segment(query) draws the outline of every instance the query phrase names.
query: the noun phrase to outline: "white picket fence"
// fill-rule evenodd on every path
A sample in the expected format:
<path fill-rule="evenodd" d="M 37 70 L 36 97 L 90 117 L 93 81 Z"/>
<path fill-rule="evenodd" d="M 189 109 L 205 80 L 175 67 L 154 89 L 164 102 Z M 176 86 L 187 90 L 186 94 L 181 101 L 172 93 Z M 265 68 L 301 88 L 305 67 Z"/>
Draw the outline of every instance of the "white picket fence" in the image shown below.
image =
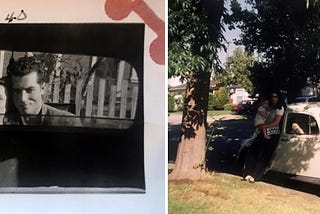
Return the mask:
<path fill-rule="evenodd" d="M 73 100 L 75 107 L 75 113 L 77 116 L 94 117 L 121 118 L 134 119 L 137 106 L 138 88 L 138 81 L 134 70 L 129 64 L 123 61 L 120 61 L 117 73 L 118 73 L 117 78 L 107 77 L 99 77 L 93 74 L 87 82 L 83 79 L 77 80 L 76 85 L 72 87 L 71 83 L 67 84 L 61 90 L 60 83 L 60 77 L 56 76 L 52 82 L 53 86 L 52 96 L 47 96 L 53 99 L 47 99 L 47 103 L 58 103 L 59 101 L 65 104 L 70 104 Z M 72 98 L 71 91 L 75 89 L 75 97 Z"/>

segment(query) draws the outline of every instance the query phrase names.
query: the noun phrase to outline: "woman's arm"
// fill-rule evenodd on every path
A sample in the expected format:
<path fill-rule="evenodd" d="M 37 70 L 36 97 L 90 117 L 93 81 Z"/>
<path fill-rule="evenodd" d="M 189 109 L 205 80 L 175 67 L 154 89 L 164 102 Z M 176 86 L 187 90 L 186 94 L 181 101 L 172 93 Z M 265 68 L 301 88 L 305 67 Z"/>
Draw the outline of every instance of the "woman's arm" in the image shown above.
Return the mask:
<path fill-rule="evenodd" d="M 281 120 L 282 116 L 283 115 L 276 115 L 275 119 L 270 123 L 266 124 L 261 127 L 265 128 L 268 128 L 278 126 Z"/>

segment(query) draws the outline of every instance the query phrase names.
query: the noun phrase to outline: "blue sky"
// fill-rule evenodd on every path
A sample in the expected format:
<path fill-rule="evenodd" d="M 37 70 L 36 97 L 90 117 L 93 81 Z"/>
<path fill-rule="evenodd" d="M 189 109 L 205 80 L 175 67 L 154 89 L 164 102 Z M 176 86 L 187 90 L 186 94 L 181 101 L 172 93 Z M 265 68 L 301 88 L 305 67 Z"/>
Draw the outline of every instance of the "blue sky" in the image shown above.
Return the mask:
<path fill-rule="evenodd" d="M 227 56 L 231 56 L 233 52 L 233 50 L 237 47 L 234 43 L 234 39 L 239 38 L 240 36 L 240 31 L 239 29 L 233 30 L 231 31 L 226 28 L 226 32 L 225 30 L 224 35 L 226 40 L 225 44 L 227 48 L 227 52 L 225 52 L 222 48 L 219 52 L 218 55 L 221 62 L 223 64 L 225 63 Z"/>
<path fill-rule="evenodd" d="M 226 41 L 225 45 L 228 47 L 227 54 L 224 50 L 220 50 L 218 54 L 219 56 L 220 61 L 224 64 L 226 60 L 227 56 L 231 56 L 234 50 L 237 46 L 234 43 L 234 39 L 239 39 L 240 37 L 240 33 L 241 33 L 239 29 L 237 29 L 230 31 L 225 25 L 225 30 L 224 34 Z M 246 5 L 244 1 L 245 0 L 238 0 L 242 8 L 250 8 L 250 6 Z M 225 5 L 225 7 L 228 9 L 226 10 L 230 10 L 230 0 L 226 0 Z M 227 43 L 229 43 L 229 46 L 227 46 Z"/>

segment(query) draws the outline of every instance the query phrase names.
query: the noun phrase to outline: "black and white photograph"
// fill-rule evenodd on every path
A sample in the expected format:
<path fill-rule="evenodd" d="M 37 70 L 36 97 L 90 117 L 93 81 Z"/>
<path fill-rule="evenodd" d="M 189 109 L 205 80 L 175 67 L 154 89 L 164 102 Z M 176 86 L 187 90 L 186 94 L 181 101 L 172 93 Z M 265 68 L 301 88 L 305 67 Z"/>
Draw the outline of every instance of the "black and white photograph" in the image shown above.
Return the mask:
<path fill-rule="evenodd" d="M 0 24 L 0 140 L 0 192 L 7 193 L 145 193 L 144 161 L 143 70 L 144 24 L 102 24 L 98 23 L 76 24 L 56 24 Z"/>

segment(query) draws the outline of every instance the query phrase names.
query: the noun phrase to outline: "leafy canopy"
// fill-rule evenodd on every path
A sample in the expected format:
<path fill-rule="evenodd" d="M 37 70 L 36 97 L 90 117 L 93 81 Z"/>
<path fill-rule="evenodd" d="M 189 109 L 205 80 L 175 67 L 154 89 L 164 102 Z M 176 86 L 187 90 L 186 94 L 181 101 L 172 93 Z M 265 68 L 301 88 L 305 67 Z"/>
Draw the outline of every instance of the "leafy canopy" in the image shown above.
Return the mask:
<path fill-rule="evenodd" d="M 257 92 L 274 88 L 283 89 L 288 91 L 289 96 L 295 96 L 304 85 L 308 77 L 314 81 L 318 81 L 320 76 L 319 68 L 320 66 L 320 11 L 319 2 L 310 0 L 306 7 L 306 0 L 284 0 L 280 1 L 276 0 L 246 0 L 247 8 L 241 8 L 239 1 L 233 0 L 231 1 L 232 14 L 228 20 L 230 24 L 241 29 L 242 36 L 238 43 L 244 45 L 247 51 L 251 52 L 255 51 L 263 56 L 263 60 L 254 64 L 252 71 L 252 80 Z"/>
<path fill-rule="evenodd" d="M 250 93 L 253 91 L 253 85 L 250 79 L 251 71 L 250 69 L 253 65 L 254 59 L 253 55 L 246 52 L 242 49 L 238 47 L 233 51 L 233 55 L 227 58 L 225 65 L 225 71 L 223 75 L 221 75 L 217 76 L 217 78 L 220 82 L 224 82 L 227 85 L 240 85 L 243 87 Z"/>
<path fill-rule="evenodd" d="M 169 3 L 169 14 L 168 18 L 169 28 L 168 32 L 169 48 L 168 57 L 169 77 L 174 76 L 179 76 L 183 79 L 187 79 L 191 73 L 212 72 L 214 69 L 221 70 L 220 63 L 217 54 L 218 49 L 223 38 L 221 31 L 222 27 L 221 22 L 221 15 L 224 11 L 223 0 L 216 0 L 212 1 L 208 0 L 171 0 Z"/>

